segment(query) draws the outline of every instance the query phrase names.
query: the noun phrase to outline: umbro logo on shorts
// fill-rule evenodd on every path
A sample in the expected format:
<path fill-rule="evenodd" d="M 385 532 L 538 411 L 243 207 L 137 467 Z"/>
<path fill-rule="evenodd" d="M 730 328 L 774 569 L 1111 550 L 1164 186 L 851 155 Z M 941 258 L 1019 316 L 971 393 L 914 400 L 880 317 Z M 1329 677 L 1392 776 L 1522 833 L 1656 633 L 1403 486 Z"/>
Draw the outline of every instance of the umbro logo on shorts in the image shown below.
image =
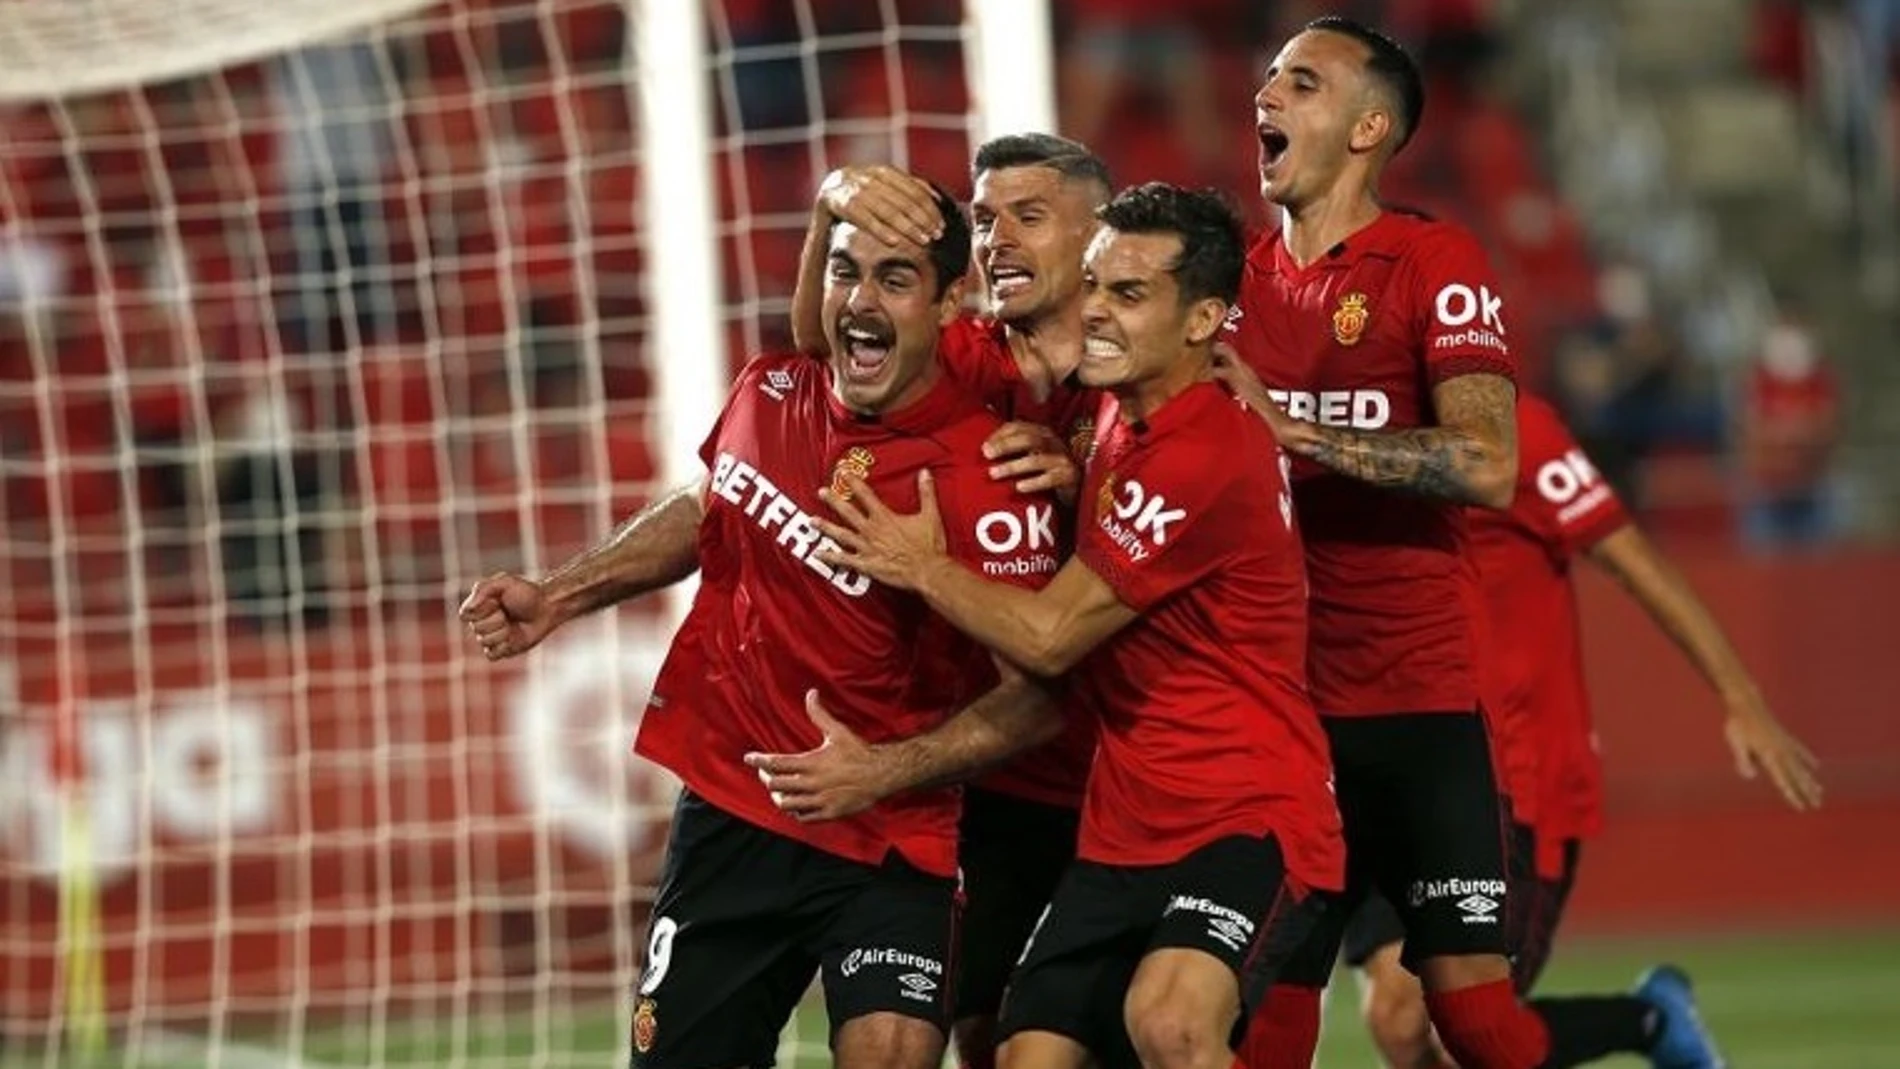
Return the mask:
<path fill-rule="evenodd" d="M 903 989 L 900 993 L 904 998 L 925 1002 L 934 1002 L 934 993 L 939 985 L 937 981 L 919 972 L 911 972 L 897 978 Z"/>
<path fill-rule="evenodd" d="M 1209 921 L 1208 936 L 1235 951 L 1241 951 L 1248 942 L 1249 934 L 1243 931 L 1240 925 L 1231 920 L 1223 918 L 1214 918 Z"/>
<path fill-rule="evenodd" d="M 1458 901 L 1456 905 L 1464 914 L 1462 919 L 1465 924 L 1495 924 L 1498 919 L 1494 914 L 1501 906 L 1496 900 L 1481 894 L 1472 894 Z"/>

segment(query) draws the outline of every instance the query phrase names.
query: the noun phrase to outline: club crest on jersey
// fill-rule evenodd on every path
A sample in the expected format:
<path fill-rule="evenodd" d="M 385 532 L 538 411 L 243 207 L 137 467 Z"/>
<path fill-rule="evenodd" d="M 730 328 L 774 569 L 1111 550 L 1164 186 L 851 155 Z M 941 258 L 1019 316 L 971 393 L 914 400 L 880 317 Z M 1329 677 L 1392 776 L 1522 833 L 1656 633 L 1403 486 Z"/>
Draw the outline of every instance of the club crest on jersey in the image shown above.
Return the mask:
<path fill-rule="evenodd" d="M 656 1005 L 653 999 L 644 997 L 639 1000 L 632 1018 L 632 1040 L 635 1051 L 643 1054 L 649 1052 L 653 1045 L 657 1030 Z"/>
<path fill-rule="evenodd" d="M 1338 306 L 1332 315 L 1333 335 L 1341 346 L 1351 346 L 1360 342 L 1369 320 L 1366 295 L 1358 291 L 1342 295 Z"/>
<path fill-rule="evenodd" d="M 834 466 L 830 483 L 830 493 L 840 500 L 850 500 L 851 493 L 845 480 L 847 476 L 854 476 L 861 480 L 867 480 L 876 458 L 866 447 L 853 446 L 839 458 Z"/>
<path fill-rule="evenodd" d="M 1086 417 L 1076 422 L 1067 444 L 1071 457 L 1079 463 L 1085 464 L 1092 456 L 1095 437 L 1095 421 Z"/>

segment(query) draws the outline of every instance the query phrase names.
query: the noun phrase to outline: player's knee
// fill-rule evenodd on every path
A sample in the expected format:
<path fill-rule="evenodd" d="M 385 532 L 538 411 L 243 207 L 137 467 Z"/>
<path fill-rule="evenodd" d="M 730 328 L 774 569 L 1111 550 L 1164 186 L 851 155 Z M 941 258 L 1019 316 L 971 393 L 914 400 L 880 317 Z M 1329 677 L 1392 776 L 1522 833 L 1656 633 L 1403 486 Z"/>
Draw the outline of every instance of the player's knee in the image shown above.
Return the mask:
<path fill-rule="evenodd" d="M 1369 1033 L 1388 1065 L 1404 1067 L 1426 1064 L 1432 1049 L 1432 1026 L 1422 992 L 1416 985 L 1396 985 L 1374 984 L 1368 993 L 1361 1011 Z"/>
<path fill-rule="evenodd" d="M 834 1046 L 834 1064 L 839 1069 L 936 1069 L 943 1059 L 944 1033 L 927 1021 L 890 1012 L 876 1012 L 853 1018 L 840 1027 Z"/>
<path fill-rule="evenodd" d="M 962 1018 L 956 1021 L 953 1027 L 955 1053 L 960 1069 L 997 1069 L 997 1052 L 995 1038 L 996 1018 L 988 1016 Z"/>
<path fill-rule="evenodd" d="M 1428 957 L 1418 963 L 1418 975 L 1425 988 L 1432 991 L 1453 991 L 1512 979 L 1511 964 L 1503 954 L 1454 954 Z"/>
<path fill-rule="evenodd" d="M 1144 1066 L 1150 1069 L 1173 1069 L 1211 1064 L 1210 1053 L 1226 1046 L 1226 1037 L 1204 1009 L 1186 1004 L 1180 1000 L 1169 999 L 1153 1003 L 1137 1011 L 1131 1010 L 1127 1023 L 1130 1038 Z"/>

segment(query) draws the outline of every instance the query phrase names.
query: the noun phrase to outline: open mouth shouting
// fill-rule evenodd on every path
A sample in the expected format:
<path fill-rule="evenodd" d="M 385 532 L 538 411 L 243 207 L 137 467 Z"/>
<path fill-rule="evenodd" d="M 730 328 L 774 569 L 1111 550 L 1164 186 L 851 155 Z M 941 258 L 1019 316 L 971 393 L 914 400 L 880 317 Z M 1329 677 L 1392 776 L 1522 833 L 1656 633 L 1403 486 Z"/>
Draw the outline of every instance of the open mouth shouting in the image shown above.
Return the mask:
<path fill-rule="evenodd" d="M 840 321 L 839 336 L 843 343 L 845 357 L 843 371 L 848 381 L 863 383 L 877 380 L 890 358 L 895 344 L 895 330 L 889 323 L 869 317 L 849 316 Z"/>
<path fill-rule="evenodd" d="M 1290 137 L 1271 121 L 1262 119 L 1258 124 L 1257 130 L 1260 147 L 1260 170 L 1264 176 L 1271 176 L 1284 160 L 1290 145 Z"/>

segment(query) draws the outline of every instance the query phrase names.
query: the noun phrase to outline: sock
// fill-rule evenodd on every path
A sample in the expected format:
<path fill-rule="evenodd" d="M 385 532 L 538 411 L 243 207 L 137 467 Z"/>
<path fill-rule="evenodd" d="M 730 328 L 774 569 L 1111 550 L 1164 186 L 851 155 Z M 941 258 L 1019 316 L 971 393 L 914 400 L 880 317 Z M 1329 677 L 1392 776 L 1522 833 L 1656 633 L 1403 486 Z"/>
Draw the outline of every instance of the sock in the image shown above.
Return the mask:
<path fill-rule="evenodd" d="M 1270 987 L 1261 1005 L 1250 1020 L 1234 1064 L 1235 1069 L 1311 1069 L 1318 1044 L 1321 1025 L 1321 989 L 1276 983 Z"/>
<path fill-rule="evenodd" d="M 1426 998 L 1429 1013 L 1447 1053 L 1463 1069 L 1539 1069 L 1550 1051 L 1550 1036 L 1542 1019 L 1518 1002 L 1511 982 L 1507 979 L 1449 991 L 1427 991 Z"/>
<path fill-rule="evenodd" d="M 1535 999 L 1528 1005 L 1545 1023 L 1550 1039 L 1550 1050 L 1544 1069 L 1566 1069 L 1591 1062 L 1613 1053 L 1646 1053 L 1653 1044 L 1658 1021 L 1656 1011 L 1646 1002 L 1631 995 L 1609 995 Z"/>

